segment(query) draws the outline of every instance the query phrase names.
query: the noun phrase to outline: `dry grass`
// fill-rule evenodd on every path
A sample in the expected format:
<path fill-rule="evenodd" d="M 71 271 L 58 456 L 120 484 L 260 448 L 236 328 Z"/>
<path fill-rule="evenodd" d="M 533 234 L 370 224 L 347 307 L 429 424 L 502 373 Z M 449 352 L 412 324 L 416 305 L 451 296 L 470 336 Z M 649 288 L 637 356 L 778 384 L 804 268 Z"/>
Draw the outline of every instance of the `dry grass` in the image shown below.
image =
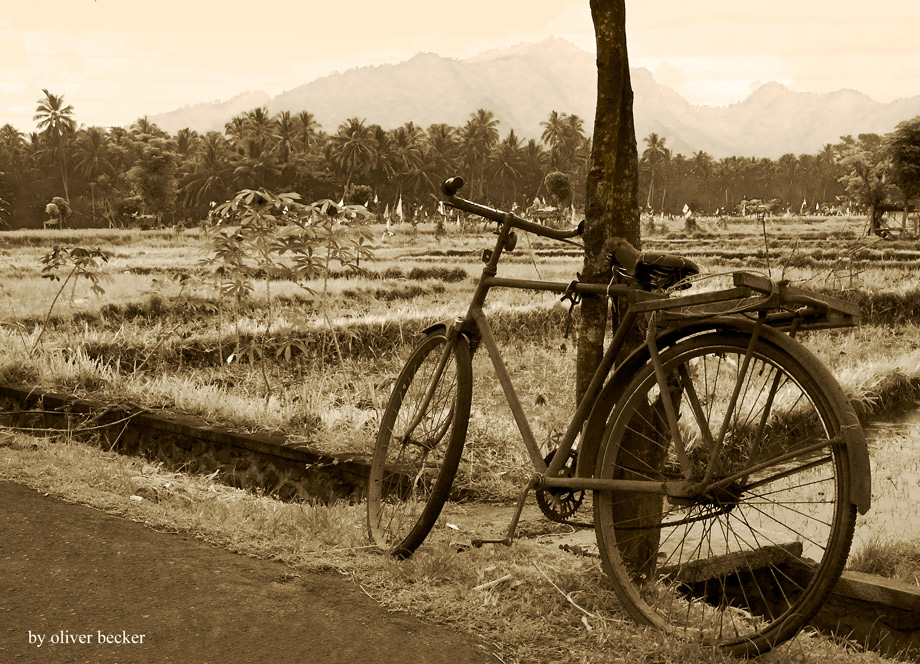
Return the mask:
<path fill-rule="evenodd" d="M 343 504 L 321 507 L 280 502 L 216 484 L 212 478 L 165 472 L 161 467 L 62 439 L 36 439 L 21 435 L 0 436 L 0 478 L 26 484 L 68 500 L 94 506 L 168 532 L 183 532 L 239 553 L 284 561 L 296 570 L 334 570 L 347 575 L 385 607 L 401 610 L 481 636 L 493 645 L 495 655 L 502 662 L 599 662 L 704 664 L 734 661 L 713 652 L 699 649 L 635 626 L 619 610 L 595 559 L 574 556 L 532 541 L 520 541 L 512 547 L 457 551 L 447 535 L 439 535 L 408 561 L 399 563 L 368 550 L 361 507 Z M 891 661 L 807 632 L 758 661 L 826 664 Z"/>
<path fill-rule="evenodd" d="M 273 305 L 270 332 L 278 338 L 291 333 L 305 343 L 308 352 L 285 362 L 268 354 L 264 376 L 260 362 L 226 361 L 239 331 L 245 342 L 267 329 L 264 282 L 256 282 L 252 301 L 236 312 L 227 303 L 219 321 L 213 284 L 196 264 L 205 252 L 197 232 L 178 234 L 129 231 L 20 232 L 3 234 L 0 311 L 0 381 L 185 412 L 240 429 L 278 431 L 327 452 L 367 452 L 391 384 L 418 331 L 431 322 L 452 318 L 462 311 L 481 266 L 477 253 L 494 239 L 478 227 L 462 230 L 451 227 L 439 241 L 428 228 L 400 227 L 396 235 L 380 242 L 367 276 L 330 279 L 325 295 L 318 298 L 294 283 L 272 283 Z M 769 228 L 774 274 L 829 290 L 859 286 L 844 296 L 857 300 L 869 315 L 860 329 L 809 334 L 802 338 L 834 372 L 867 420 L 912 408 L 920 395 L 920 333 L 914 312 L 920 311 L 919 272 L 904 259 L 920 248 L 918 243 L 859 240 L 854 220 L 815 220 L 811 223 L 773 223 Z M 566 310 L 554 294 L 496 290 L 488 311 L 538 441 L 549 450 L 572 410 L 574 352 L 559 352 Z M 470 471 L 465 480 L 480 495 L 502 500 L 515 495 L 530 465 L 484 352 L 476 356 L 473 415 L 467 449 Z M 710 272 L 763 266 L 761 227 L 754 223 L 702 221 L 702 230 L 694 238 L 683 235 L 677 219 L 646 241 L 647 248 L 690 253 Z M 114 253 L 108 267 L 114 277 L 102 298 L 89 294 L 84 283 L 64 295 L 39 353 L 27 354 L 57 285 L 39 277 L 41 256 L 56 242 L 104 247 Z M 502 276 L 570 281 L 580 266 L 577 250 L 525 236 L 502 267 Z M 874 461 L 898 446 L 886 437 L 873 452 Z M 864 523 L 890 529 L 875 509 Z M 816 260 L 822 265 L 791 261 L 779 265 L 777 257 Z M 846 264 L 835 261 L 842 254 L 863 257 Z M 182 284 L 175 278 L 184 272 L 195 278 Z M 323 283 L 308 284 L 321 292 Z"/>
<path fill-rule="evenodd" d="M 849 570 L 881 576 L 920 587 L 920 545 L 914 540 L 893 539 L 887 540 L 880 537 L 876 540 L 864 545 L 850 556 L 847 567 Z"/>

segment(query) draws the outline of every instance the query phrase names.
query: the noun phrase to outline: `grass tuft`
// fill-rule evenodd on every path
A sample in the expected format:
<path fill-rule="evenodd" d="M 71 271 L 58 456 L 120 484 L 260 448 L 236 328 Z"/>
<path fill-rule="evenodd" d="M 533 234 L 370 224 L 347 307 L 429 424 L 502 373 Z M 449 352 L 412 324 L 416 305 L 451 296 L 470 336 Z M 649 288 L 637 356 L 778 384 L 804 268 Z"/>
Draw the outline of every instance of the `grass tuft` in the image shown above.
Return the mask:
<path fill-rule="evenodd" d="M 851 554 L 847 566 L 848 570 L 881 576 L 913 585 L 920 586 L 920 543 L 914 541 L 890 540 L 879 537 L 874 541 L 865 544 L 858 550 Z"/>

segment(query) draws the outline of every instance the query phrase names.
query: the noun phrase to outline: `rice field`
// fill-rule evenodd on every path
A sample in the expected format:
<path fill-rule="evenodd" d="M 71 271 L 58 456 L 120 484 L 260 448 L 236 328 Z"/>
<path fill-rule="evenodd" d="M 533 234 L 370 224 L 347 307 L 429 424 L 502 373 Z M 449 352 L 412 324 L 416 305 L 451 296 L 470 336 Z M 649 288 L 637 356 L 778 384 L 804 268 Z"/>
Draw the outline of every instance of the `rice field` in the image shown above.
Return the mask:
<path fill-rule="evenodd" d="M 374 257 L 358 275 L 335 270 L 331 279 L 298 284 L 255 277 L 249 298 L 220 297 L 221 276 L 200 263 L 210 251 L 199 231 L 17 231 L 0 234 L 0 381 L 182 412 L 241 429 L 278 431 L 325 452 L 368 453 L 391 384 L 420 329 L 463 313 L 481 266 L 478 253 L 492 244 L 490 229 L 477 225 L 436 234 L 434 227 L 397 227 L 391 237 L 374 228 Z M 798 221 L 700 220 L 691 234 L 680 220 L 658 220 L 643 239 L 643 249 L 687 254 L 713 275 L 740 269 L 758 271 L 858 302 L 865 314 L 860 328 L 809 334 L 803 340 L 832 369 L 870 428 L 876 509 L 859 526 L 856 546 L 866 546 L 894 524 L 909 523 L 912 538 L 920 533 L 916 512 L 920 443 L 917 428 L 888 426 L 896 418 L 917 409 L 920 391 L 920 241 L 864 238 L 862 219 L 829 218 Z M 565 428 L 574 405 L 574 338 L 563 339 L 568 309 L 552 294 L 496 290 L 486 309 L 538 442 L 549 450 Z M 513 498 L 527 472 L 528 459 L 484 352 L 474 358 L 474 397 L 468 445 L 481 464 L 473 482 L 481 495 L 500 500 Z M 582 265 L 578 249 L 525 236 L 502 266 L 502 276 L 570 282 Z M 42 277 L 42 260 L 56 246 L 98 247 L 109 252 L 101 294 L 92 292 L 88 280 L 57 281 Z"/>

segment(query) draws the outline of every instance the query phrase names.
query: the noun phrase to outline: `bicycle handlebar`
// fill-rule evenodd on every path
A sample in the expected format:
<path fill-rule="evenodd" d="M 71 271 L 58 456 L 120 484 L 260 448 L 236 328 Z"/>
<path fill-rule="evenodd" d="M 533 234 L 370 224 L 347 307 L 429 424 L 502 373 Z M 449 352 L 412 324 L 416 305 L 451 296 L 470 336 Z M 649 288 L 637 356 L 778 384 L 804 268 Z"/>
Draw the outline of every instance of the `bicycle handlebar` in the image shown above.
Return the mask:
<path fill-rule="evenodd" d="M 456 196 L 456 192 L 465 185 L 463 179 L 459 177 L 453 177 L 445 180 L 441 186 L 441 191 L 446 202 L 456 208 L 461 210 L 501 224 L 505 224 L 540 236 L 558 240 L 565 240 L 580 236 L 585 228 L 583 220 L 576 228 L 561 230 L 550 229 L 534 222 L 528 221 L 512 213 L 499 210 L 470 201 Z"/>

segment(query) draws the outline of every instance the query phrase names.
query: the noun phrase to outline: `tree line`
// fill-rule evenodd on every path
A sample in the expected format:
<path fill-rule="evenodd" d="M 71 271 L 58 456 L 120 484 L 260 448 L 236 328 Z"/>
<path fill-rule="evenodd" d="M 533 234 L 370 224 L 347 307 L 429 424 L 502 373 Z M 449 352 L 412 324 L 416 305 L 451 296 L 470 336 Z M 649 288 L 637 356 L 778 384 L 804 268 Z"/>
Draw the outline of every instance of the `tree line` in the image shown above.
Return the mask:
<path fill-rule="evenodd" d="M 580 116 L 553 111 L 543 123 L 540 139 L 519 137 L 512 127 L 505 131 L 490 110 L 477 109 L 463 125 L 434 124 L 425 129 L 410 122 L 389 131 L 358 117 L 347 119 L 329 134 L 309 111 L 270 113 L 263 107 L 240 114 L 225 123 L 224 132 L 181 129 L 173 136 L 143 116 L 127 128 L 78 126 L 74 108 L 60 96 L 45 90 L 35 109 L 36 131 L 27 136 L 8 124 L 0 127 L 0 221 L 15 227 L 39 227 L 55 209 L 68 211 L 72 226 L 122 225 L 140 217 L 164 223 L 198 223 L 211 209 L 244 188 L 297 192 L 306 200 L 329 199 L 367 205 L 379 213 L 397 206 L 435 208 L 438 184 L 446 177 L 458 174 L 470 181 L 469 196 L 501 207 L 529 207 L 536 198 L 560 209 L 583 204 L 591 142 Z M 666 137 L 653 133 L 640 141 L 640 200 L 650 212 L 677 214 L 690 209 L 699 214 L 732 213 L 745 201 L 760 199 L 777 211 L 803 212 L 850 206 L 853 211 L 884 202 L 918 197 L 920 118 L 913 119 L 886 136 L 863 134 L 826 145 L 818 154 L 784 155 L 778 159 L 735 157 L 716 159 L 702 150 L 688 157 L 670 152 Z"/>

